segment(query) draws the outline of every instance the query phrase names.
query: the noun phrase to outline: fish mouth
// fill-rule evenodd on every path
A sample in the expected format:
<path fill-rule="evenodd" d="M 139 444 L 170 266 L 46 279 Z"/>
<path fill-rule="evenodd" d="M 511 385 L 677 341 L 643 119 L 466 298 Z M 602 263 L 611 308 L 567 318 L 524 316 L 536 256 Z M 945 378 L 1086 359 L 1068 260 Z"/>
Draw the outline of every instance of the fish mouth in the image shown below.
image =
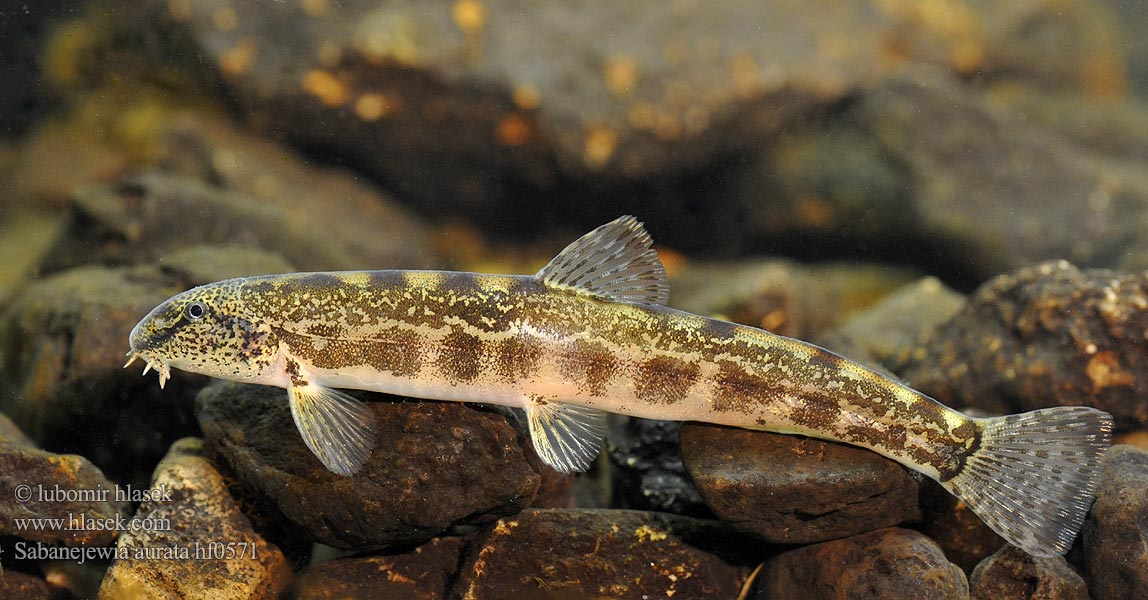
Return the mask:
<path fill-rule="evenodd" d="M 127 368 L 138 359 L 145 361 L 145 367 L 142 374 L 145 375 L 150 371 L 154 369 L 158 375 L 160 388 L 163 389 L 168 379 L 170 379 L 170 366 L 159 358 L 153 356 L 149 356 L 141 352 L 132 350 L 127 353 L 128 359 L 123 368 Z"/>

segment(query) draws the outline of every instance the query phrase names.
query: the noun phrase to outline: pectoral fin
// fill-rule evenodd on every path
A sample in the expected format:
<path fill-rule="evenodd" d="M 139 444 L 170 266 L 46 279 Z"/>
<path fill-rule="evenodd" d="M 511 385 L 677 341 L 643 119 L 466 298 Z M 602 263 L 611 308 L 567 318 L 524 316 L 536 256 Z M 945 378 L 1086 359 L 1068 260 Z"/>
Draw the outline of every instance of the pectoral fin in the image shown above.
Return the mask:
<path fill-rule="evenodd" d="M 292 386 L 288 391 L 292 416 L 305 443 L 330 472 L 349 477 L 359 470 L 370 455 L 374 445 L 375 415 L 365 404 L 340 391 L 310 383 Z"/>
<path fill-rule="evenodd" d="M 588 469 L 601 450 L 605 434 L 607 412 L 583 406 L 549 401 L 539 401 L 527 404 L 526 410 L 531 436 L 536 452 L 544 462 L 559 472 L 566 473 L 580 472 Z"/>

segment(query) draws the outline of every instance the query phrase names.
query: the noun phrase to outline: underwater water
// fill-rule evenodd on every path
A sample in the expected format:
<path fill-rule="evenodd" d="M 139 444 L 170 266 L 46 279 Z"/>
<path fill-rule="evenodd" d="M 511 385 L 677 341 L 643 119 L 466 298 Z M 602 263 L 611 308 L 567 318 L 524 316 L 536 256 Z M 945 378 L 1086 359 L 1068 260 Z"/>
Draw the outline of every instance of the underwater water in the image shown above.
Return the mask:
<path fill-rule="evenodd" d="M 0 598 L 1030 598 L 1140 598 L 1148 596 L 1148 49 L 1148 10 L 1135 2 L 1063 0 L 1004 5 L 976 0 L 568 2 L 509 0 L 70 0 L 0 6 Z M 966 484 L 959 471 L 985 455 L 989 418 L 1071 405 L 1110 413 L 1110 427 L 1086 419 L 1043 426 L 1033 443 L 1009 445 L 999 484 Z M 165 305 L 171 296 L 215 282 L 280 273 L 437 269 L 538 279 L 388 274 L 269 280 L 260 291 Z M 1066 537 L 1051 556 L 1035 557 L 1005 542 L 991 515 L 1022 528 L 1046 516 Z M 630 214 L 638 225 L 550 263 L 581 235 Z M 1029 468 L 1051 468 L 1035 501 L 1012 499 Z M 981 421 L 971 421 L 899 392 L 899 382 Z M 982 489 L 1007 499 L 1001 510 L 974 512 Z M 728 321 L 817 345 L 794 345 L 738 330 Z M 252 364 L 274 369 L 258 385 L 235 374 Z M 577 396 L 611 415 L 562 408 Z M 1109 444 L 1088 458 L 1069 438 Z M 877 387 L 842 388 L 843 372 Z M 288 329 L 312 354 L 288 347 Z M 787 377 L 756 377 L 781 364 Z M 195 329 L 222 316 L 223 329 Z"/>

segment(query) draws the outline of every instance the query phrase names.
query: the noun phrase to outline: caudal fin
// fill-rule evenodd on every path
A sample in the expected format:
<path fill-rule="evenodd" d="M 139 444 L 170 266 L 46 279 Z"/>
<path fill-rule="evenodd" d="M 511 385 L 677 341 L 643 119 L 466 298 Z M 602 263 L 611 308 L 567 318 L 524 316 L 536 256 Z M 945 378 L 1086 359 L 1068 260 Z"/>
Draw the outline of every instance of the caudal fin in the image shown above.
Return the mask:
<path fill-rule="evenodd" d="M 989 526 L 1011 544 L 1036 557 L 1060 556 L 1067 552 L 1080 529 L 1093 500 L 1099 477 L 1101 457 L 1110 444 L 1113 421 L 1108 413 L 1087 407 L 1056 407 L 1022 414 L 977 420 L 982 429 L 979 446 L 966 461 L 962 469 L 946 486 Z"/>

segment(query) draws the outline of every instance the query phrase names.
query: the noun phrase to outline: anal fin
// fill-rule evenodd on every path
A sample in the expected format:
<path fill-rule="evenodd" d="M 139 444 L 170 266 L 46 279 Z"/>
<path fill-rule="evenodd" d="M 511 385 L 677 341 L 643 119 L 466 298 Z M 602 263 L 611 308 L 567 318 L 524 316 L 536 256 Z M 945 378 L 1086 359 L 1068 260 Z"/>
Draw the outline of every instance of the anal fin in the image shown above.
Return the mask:
<path fill-rule="evenodd" d="M 538 455 L 549 466 L 562 473 L 581 472 L 587 470 L 601 451 L 605 437 L 607 412 L 585 406 L 549 401 L 537 401 L 526 404 L 526 413 L 533 444 Z"/>
<path fill-rule="evenodd" d="M 306 445 L 328 470 L 340 475 L 349 476 L 357 472 L 369 457 L 374 445 L 375 429 L 375 416 L 373 411 L 363 403 L 341 391 L 310 383 L 290 387 L 288 391 L 292 415 L 296 425 Z"/>

